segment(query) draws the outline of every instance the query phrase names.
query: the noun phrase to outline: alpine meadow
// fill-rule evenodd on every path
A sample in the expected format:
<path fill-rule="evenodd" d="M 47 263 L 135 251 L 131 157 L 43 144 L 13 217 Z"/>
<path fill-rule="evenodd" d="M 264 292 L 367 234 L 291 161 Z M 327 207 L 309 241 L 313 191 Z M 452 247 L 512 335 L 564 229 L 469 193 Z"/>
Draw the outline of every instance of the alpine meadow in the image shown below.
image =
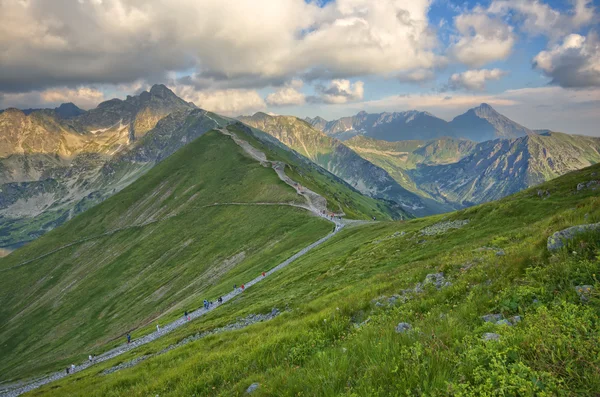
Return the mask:
<path fill-rule="evenodd" d="M 0 396 L 161 396 L 458 396 L 599 396 L 600 387 L 600 6 L 592 0 L 417 0 L 405 3 L 394 0 L 146 0 L 0 0 Z"/>

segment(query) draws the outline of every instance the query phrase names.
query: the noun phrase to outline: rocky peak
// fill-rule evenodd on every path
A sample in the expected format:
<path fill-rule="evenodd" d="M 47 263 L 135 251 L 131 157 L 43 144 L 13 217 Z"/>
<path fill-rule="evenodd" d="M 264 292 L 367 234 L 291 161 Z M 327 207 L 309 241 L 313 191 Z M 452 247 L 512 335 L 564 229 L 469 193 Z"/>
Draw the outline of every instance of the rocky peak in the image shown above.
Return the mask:
<path fill-rule="evenodd" d="M 151 88 L 149 92 L 151 95 L 166 99 L 166 98 L 171 97 L 178 97 L 170 89 L 163 84 L 156 84 L 151 87 Z"/>
<path fill-rule="evenodd" d="M 77 116 L 85 112 L 85 111 L 81 109 L 74 104 L 70 102 L 68 103 L 64 103 L 59 106 L 60 107 L 55 108 L 55 112 L 62 118 L 68 118 Z"/>

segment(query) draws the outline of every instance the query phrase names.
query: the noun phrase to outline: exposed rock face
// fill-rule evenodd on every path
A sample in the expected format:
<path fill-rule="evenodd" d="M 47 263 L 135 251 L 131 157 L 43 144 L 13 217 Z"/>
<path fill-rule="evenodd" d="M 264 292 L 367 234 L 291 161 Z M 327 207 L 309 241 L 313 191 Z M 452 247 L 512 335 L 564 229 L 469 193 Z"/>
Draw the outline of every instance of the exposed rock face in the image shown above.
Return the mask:
<path fill-rule="evenodd" d="M 548 238 L 547 243 L 547 249 L 550 251 L 554 251 L 558 250 L 562 248 L 572 239 L 579 234 L 589 232 L 596 231 L 600 231 L 600 222 L 595 224 L 591 224 L 581 225 L 570 227 L 560 231 L 556 232 Z"/>
<path fill-rule="evenodd" d="M 454 118 L 449 124 L 458 136 L 477 141 L 483 141 L 501 138 L 502 139 L 508 139 L 521 137 L 535 133 L 531 130 L 513 121 L 499 113 L 488 104 L 483 103 L 479 106 L 469 110 L 465 113 Z"/>
<path fill-rule="evenodd" d="M 0 247 L 11 247 L 34 239 L 127 186 L 157 163 L 205 132 L 217 126 L 216 115 L 212 116 L 179 98 L 165 86 L 157 85 L 137 96 L 128 96 L 126 100 L 113 99 L 102 103 L 95 109 L 85 112 L 70 103 L 53 110 L 34 110 L 28 115 L 16 109 L 8 109 L 0 114 Z"/>

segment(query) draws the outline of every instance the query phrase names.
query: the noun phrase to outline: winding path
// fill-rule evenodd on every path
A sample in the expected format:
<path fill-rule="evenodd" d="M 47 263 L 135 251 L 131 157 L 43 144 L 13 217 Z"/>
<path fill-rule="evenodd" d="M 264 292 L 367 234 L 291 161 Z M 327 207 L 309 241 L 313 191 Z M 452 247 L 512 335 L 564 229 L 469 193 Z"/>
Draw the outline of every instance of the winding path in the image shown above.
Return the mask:
<path fill-rule="evenodd" d="M 223 129 L 218 129 L 222 133 L 229 136 L 253 158 L 265 165 L 270 164 L 281 180 L 292 187 L 307 200 L 308 205 L 285 203 L 215 203 L 208 206 L 227 205 L 288 205 L 306 209 L 317 215 L 335 224 L 334 230 L 324 237 L 304 248 L 283 262 L 266 272 L 265 277 L 261 275 L 245 283 L 245 288 L 249 288 L 265 279 L 274 273 L 284 268 L 294 261 L 333 237 L 346 225 L 350 223 L 363 223 L 359 221 L 353 221 L 341 219 L 342 214 L 327 215 L 329 211 L 326 206 L 326 199 L 314 192 L 298 184 L 285 174 L 285 163 L 277 161 L 269 161 L 264 153 L 255 148 L 235 134 Z M 76 366 L 73 373 L 82 371 L 94 365 L 111 359 L 138 347 L 151 342 L 186 324 L 188 321 L 182 317 L 151 333 L 134 340 L 130 343 L 121 345 L 97 356 L 93 362 L 85 362 Z M 39 378 L 10 384 L 0 385 L 0 397 L 15 397 L 65 377 L 69 376 L 64 370 Z M 202 308 L 190 313 L 190 321 L 202 316 L 240 295 L 244 292 L 239 288 L 221 297 L 222 303 L 214 304 L 207 309 Z M 42 256 L 42 257 L 77 243 L 74 242 Z M 32 260 L 17 265 L 21 266 L 31 262 Z M 105 233 L 113 233 L 117 230 Z"/>

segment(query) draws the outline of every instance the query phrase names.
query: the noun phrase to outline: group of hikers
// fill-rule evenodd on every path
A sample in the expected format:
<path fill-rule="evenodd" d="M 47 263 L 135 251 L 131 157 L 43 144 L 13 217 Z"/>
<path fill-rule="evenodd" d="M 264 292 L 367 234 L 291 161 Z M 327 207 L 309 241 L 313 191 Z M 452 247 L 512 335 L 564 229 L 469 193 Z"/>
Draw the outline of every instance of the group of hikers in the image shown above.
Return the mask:
<path fill-rule="evenodd" d="M 214 303 L 211 301 L 205 299 L 203 302 L 204 309 L 209 310 Z M 234 291 L 238 290 L 242 292 L 245 290 L 245 285 L 241 284 L 239 288 L 238 288 L 237 284 L 234 284 Z M 184 312 L 184 319 L 187 321 L 191 321 L 191 317 L 190 313 L 186 310 Z M 131 333 L 126 333 L 127 344 L 131 344 Z M 217 300 L 218 304 L 223 303 L 223 299 L 221 295 Z M 89 359 L 90 363 L 91 362 L 96 359 L 90 354 Z M 161 329 L 159 324 L 156 325 L 157 332 L 160 332 Z M 266 272 L 262 271 L 261 275 L 263 278 L 266 277 Z M 74 372 L 74 365 L 72 365 L 72 369 Z M 67 368 L 67 375 L 69 372 L 69 368 Z"/>

